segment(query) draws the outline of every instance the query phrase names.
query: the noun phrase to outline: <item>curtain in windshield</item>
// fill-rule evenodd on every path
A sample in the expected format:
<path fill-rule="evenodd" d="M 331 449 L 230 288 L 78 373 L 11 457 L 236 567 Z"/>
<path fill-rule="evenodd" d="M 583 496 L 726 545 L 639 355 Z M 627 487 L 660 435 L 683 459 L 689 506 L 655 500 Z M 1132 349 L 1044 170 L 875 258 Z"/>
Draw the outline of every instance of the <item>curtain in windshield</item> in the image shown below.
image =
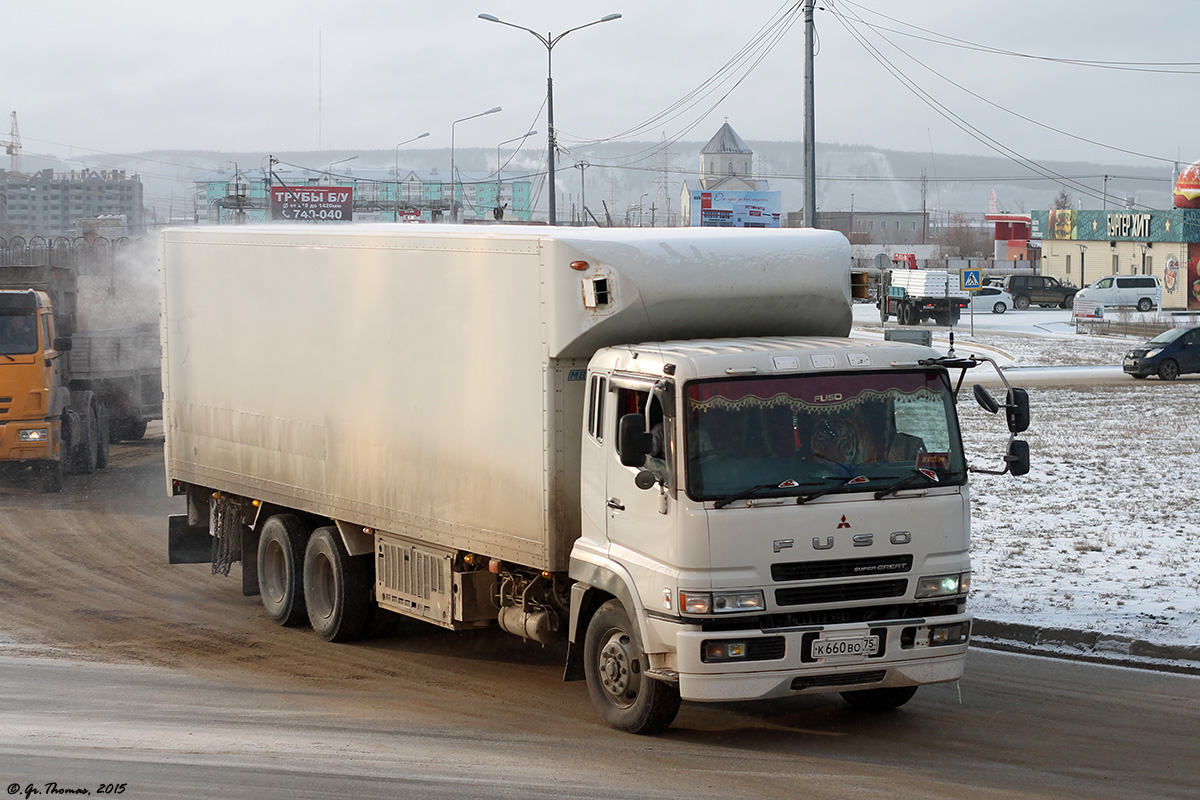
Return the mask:
<path fill-rule="evenodd" d="M 929 482 L 960 483 L 965 479 L 965 467 L 952 396 L 943 374 L 932 372 L 887 372 L 735 379 L 689 383 L 685 391 L 685 432 L 688 494 L 696 499 L 720 498 L 759 485 L 775 486 L 778 494 L 803 494 L 845 482 L 844 491 L 879 489 L 882 482 L 900 480 L 920 470 L 929 473 Z"/>

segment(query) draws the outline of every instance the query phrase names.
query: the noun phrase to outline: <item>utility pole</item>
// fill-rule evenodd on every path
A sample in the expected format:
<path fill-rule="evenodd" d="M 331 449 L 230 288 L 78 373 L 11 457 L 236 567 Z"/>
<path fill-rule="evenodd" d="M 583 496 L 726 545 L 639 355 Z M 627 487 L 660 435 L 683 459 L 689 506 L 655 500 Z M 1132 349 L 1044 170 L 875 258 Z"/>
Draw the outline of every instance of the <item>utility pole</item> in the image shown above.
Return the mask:
<path fill-rule="evenodd" d="M 804 158 L 805 162 L 803 226 L 811 228 L 815 223 L 816 196 L 815 179 L 815 135 L 814 112 L 814 31 L 813 26 L 814 0 L 805 0 L 805 109 Z"/>

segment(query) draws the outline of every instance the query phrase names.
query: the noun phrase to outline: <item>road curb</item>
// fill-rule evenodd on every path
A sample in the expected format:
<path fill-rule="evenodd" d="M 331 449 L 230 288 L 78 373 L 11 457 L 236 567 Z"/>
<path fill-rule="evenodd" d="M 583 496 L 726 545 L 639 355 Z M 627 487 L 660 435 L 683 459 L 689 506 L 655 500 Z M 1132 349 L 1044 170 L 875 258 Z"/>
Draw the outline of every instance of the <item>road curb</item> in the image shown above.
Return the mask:
<path fill-rule="evenodd" d="M 975 619 L 972 628 L 972 644 L 985 648 L 1110 664 L 1200 675 L 1200 646 L 1174 645 L 1161 645 L 1130 637 L 1092 632 L 987 620 Z"/>

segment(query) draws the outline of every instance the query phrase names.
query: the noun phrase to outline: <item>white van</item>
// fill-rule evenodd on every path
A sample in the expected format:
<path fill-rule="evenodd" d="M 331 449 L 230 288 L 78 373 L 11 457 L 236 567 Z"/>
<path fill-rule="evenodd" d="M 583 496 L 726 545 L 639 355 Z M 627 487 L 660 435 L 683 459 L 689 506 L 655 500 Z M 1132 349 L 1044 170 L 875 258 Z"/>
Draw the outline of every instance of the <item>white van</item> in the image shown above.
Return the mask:
<path fill-rule="evenodd" d="M 1161 285 L 1158 276 L 1119 276 L 1113 275 L 1100 279 L 1077 293 L 1076 300 L 1096 303 L 1105 307 L 1134 306 L 1140 311 L 1149 311 L 1161 305 Z"/>

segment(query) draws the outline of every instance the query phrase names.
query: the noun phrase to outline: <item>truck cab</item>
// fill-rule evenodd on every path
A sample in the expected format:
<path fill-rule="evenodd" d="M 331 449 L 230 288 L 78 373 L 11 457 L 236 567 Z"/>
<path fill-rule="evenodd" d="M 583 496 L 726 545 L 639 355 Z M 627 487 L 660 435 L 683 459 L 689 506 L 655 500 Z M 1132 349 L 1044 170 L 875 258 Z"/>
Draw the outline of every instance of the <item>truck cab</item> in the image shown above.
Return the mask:
<path fill-rule="evenodd" d="M 71 339 L 57 336 L 55 312 L 49 293 L 35 290 L 0 290 L 0 470 L 9 475 L 28 473 L 37 487 L 48 492 L 61 492 L 66 471 L 91 472 L 107 463 L 108 448 L 105 409 L 91 391 L 71 392 L 64 357 L 71 348 Z"/>
<path fill-rule="evenodd" d="M 717 702 L 840 690 L 852 704 L 893 707 L 909 699 L 918 684 L 956 680 L 962 673 L 971 624 L 965 606 L 970 584 L 967 472 L 948 372 L 939 366 L 919 366 L 933 351 L 909 345 L 848 340 L 783 338 L 613 347 L 591 359 L 581 463 L 583 531 L 572 552 L 571 573 L 578 593 L 594 585 L 620 598 L 644 644 L 652 675 L 676 681 L 681 698 Z M 639 710 L 626 701 L 630 682 L 603 677 L 637 655 L 621 652 L 620 638 L 596 634 L 591 665 L 618 728 Z"/>
<path fill-rule="evenodd" d="M 60 430 L 57 418 L 62 413 L 61 364 L 54 340 L 54 319 L 47 293 L 32 291 L 0 291 L 0 386 L 0 462 L 6 462 L 12 470 L 33 463 L 40 479 L 50 484 L 61 481 L 61 473 L 57 470 L 61 441 Z M 46 464 L 52 465 L 46 469 L 39 468 Z"/>

